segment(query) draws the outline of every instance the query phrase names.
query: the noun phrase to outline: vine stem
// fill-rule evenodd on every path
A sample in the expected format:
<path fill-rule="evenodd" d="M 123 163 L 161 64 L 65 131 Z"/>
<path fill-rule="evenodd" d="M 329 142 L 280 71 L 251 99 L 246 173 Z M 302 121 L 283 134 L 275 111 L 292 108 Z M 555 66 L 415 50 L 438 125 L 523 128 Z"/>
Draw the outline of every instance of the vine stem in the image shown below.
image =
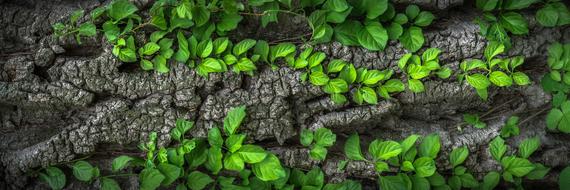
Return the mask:
<path fill-rule="evenodd" d="M 529 121 L 531 121 L 529 120 L 541 114 L 547 110 L 551 108 L 546 107 L 546 108 L 543 109 L 539 111 L 528 117 L 524 120 L 519 123 L 518 125 L 521 125 Z"/>
<path fill-rule="evenodd" d="M 491 109 L 485 113 L 480 116 L 482 118 L 490 114 L 494 111 L 514 101 L 514 99 L 512 99 L 508 100 L 509 101 L 503 103 L 498 106 L 496 106 Z"/>

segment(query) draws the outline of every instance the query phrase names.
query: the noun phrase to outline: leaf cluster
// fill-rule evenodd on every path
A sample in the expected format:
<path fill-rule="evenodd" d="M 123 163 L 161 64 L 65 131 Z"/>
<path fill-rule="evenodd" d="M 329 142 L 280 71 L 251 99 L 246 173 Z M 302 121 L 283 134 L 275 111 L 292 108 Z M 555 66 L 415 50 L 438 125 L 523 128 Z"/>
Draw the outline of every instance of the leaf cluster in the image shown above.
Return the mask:
<path fill-rule="evenodd" d="M 452 70 L 448 67 L 441 67 L 439 63 L 439 55 L 441 52 L 441 50 L 434 48 L 429 48 L 423 52 L 422 56 L 415 55 L 411 53 L 408 53 L 402 56 L 398 62 L 398 66 L 408 77 L 408 87 L 412 92 L 417 93 L 424 92 L 425 88 L 421 80 L 429 76 L 433 70 L 439 78 L 445 79 L 450 77 Z"/>
<path fill-rule="evenodd" d="M 330 129 L 324 128 L 320 128 L 314 131 L 314 132 L 308 129 L 303 129 L 300 136 L 300 141 L 302 145 L 310 147 L 310 153 L 309 151 L 310 158 L 316 160 L 321 161 L 326 159 L 327 152 L 327 148 L 333 146 L 336 141 L 336 136 Z"/>

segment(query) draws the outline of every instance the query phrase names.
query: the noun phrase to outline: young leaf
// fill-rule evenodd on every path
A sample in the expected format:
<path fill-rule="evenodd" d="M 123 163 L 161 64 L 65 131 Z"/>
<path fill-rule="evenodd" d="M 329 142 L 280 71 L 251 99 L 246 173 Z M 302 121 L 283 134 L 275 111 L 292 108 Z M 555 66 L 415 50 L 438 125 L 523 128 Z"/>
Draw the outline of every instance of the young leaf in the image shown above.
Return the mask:
<path fill-rule="evenodd" d="M 96 27 L 93 23 L 89 22 L 88 22 L 80 25 L 78 33 L 81 35 L 88 36 L 95 36 L 97 34 Z"/>
<path fill-rule="evenodd" d="M 151 55 L 157 52 L 160 48 L 161 47 L 157 44 L 153 42 L 150 42 L 146 44 L 138 50 L 139 55 L 143 56 L 146 55 Z"/>
<path fill-rule="evenodd" d="M 363 100 L 368 103 L 371 104 L 377 104 L 377 97 L 376 93 L 373 88 L 367 87 L 363 87 L 359 89 L 359 90 L 362 95 Z"/>
<path fill-rule="evenodd" d="M 468 151 L 467 147 L 464 146 L 459 148 L 453 149 L 450 155 L 450 161 L 452 165 L 452 167 L 455 167 L 463 163 L 467 157 L 469 153 L 469 149 Z"/>
<path fill-rule="evenodd" d="M 126 167 L 130 161 L 134 160 L 134 158 L 128 156 L 122 155 L 124 156 L 120 156 L 114 159 L 112 163 L 112 171 L 115 172 L 119 171 Z"/>
<path fill-rule="evenodd" d="M 260 162 L 252 165 L 252 170 L 256 177 L 263 181 L 269 181 L 278 179 L 286 176 L 286 172 L 285 171 L 281 165 L 279 160 L 276 156 L 272 154 L 268 154 L 263 161 Z"/>
<path fill-rule="evenodd" d="M 506 145 L 504 144 L 504 140 L 500 137 L 498 136 L 490 142 L 489 146 L 489 150 L 492 156 L 495 160 L 500 161 L 507 149 Z"/>
<path fill-rule="evenodd" d="M 218 174 L 219 172 L 222 168 L 222 162 L 223 156 L 222 152 L 221 147 L 211 147 L 209 149 L 208 148 L 207 159 L 204 165 L 206 169 L 207 169 L 213 173 L 211 174 Z"/>
<path fill-rule="evenodd" d="M 427 157 L 422 157 L 417 159 L 416 159 L 413 164 L 414 167 L 417 175 L 420 177 L 427 177 L 431 176 L 435 173 L 436 169 L 435 161 L 431 158 Z"/>
<path fill-rule="evenodd" d="M 264 160 L 268 155 L 264 149 L 262 147 L 254 145 L 243 145 L 237 153 L 238 153 L 242 160 L 246 163 L 253 164 L 258 163 Z"/>
<path fill-rule="evenodd" d="M 494 84 L 500 87 L 511 86 L 512 84 L 512 80 L 510 76 L 509 76 L 505 73 L 501 71 L 492 71 L 489 76 L 489 80 Z"/>
<path fill-rule="evenodd" d="M 425 40 L 423 34 L 422 29 L 418 27 L 413 26 L 404 31 L 404 33 L 400 36 L 399 40 L 405 48 L 413 52 L 415 52 L 420 49 L 423 45 Z"/>
<path fill-rule="evenodd" d="M 345 155 L 350 159 L 359 161 L 360 160 L 365 160 L 364 156 L 362 154 L 360 145 L 360 141 L 359 137 L 357 133 L 354 133 L 346 140 L 344 148 Z"/>
<path fill-rule="evenodd" d="M 336 136 L 330 129 L 324 128 L 318 128 L 314 133 L 314 138 L 315 142 L 317 145 L 325 147 L 332 146 L 336 140 Z"/>
<path fill-rule="evenodd" d="M 528 76 L 524 73 L 520 72 L 516 72 L 512 74 L 512 78 L 516 85 L 521 85 L 521 86 L 530 84 L 530 80 Z"/>
<path fill-rule="evenodd" d="M 324 86 L 323 91 L 324 91 L 329 94 L 334 94 L 347 92 L 348 90 L 348 86 L 347 82 L 341 79 L 336 78 L 336 79 L 329 80 L 329 82 Z"/>
<path fill-rule="evenodd" d="M 232 134 L 227 138 L 225 142 L 225 146 L 227 149 L 229 151 L 233 153 L 234 152 L 241 148 L 242 145 L 244 140 L 245 140 L 245 135 L 243 134 Z"/>
<path fill-rule="evenodd" d="M 415 20 L 414 24 L 418 26 L 425 27 L 430 25 L 435 18 L 435 17 L 431 12 L 425 11 L 421 11 Z"/>
<path fill-rule="evenodd" d="M 501 159 L 501 164 L 504 170 L 508 172 L 517 177 L 522 177 L 526 175 L 533 170 L 534 170 L 535 166 L 528 160 L 523 158 L 518 158 L 514 156 L 508 156 Z"/>
<path fill-rule="evenodd" d="M 254 48 L 254 52 L 253 53 L 257 55 L 260 55 L 260 60 L 264 61 L 265 62 L 269 62 L 268 56 L 269 54 L 269 46 L 267 42 L 263 40 L 258 40 Z"/>
<path fill-rule="evenodd" d="M 196 52 L 199 57 L 204 58 L 208 57 L 212 52 L 213 50 L 213 43 L 211 39 L 207 39 L 209 40 L 204 40 L 200 42 L 197 46 L 197 48 Z"/>
<path fill-rule="evenodd" d="M 233 108 L 228 112 L 226 117 L 224 119 L 224 131 L 226 135 L 230 135 L 234 134 L 237 129 L 241 124 L 246 115 L 246 109 L 245 105 L 234 108 Z"/>
<path fill-rule="evenodd" d="M 526 178 L 532 180 L 542 180 L 547 175 L 550 170 L 550 168 L 546 167 L 543 165 L 539 163 L 535 163 L 535 169 L 531 171 L 531 172 L 526 175 Z"/>
<path fill-rule="evenodd" d="M 486 76 L 478 73 L 470 75 L 466 75 L 466 79 L 469 84 L 476 89 L 486 89 L 490 84 L 490 83 Z"/>
<path fill-rule="evenodd" d="M 308 129 L 303 129 L 301 132 L 300 137 L 300 141 L 303 146 L 309 146 L 313 141 L 314 136 L 312 131 Z"/>
<path fill-rule="evenodd" d="M 327 84 L 329 80 L 329 77 L 325 74 L 322 72 L 318 71 L 316 72 L 312 72 L 309 77 L 311 84 L 318 86 L 322 86 Z"/>
<path fill-rule="evenodd" d="M 408 86 L 411 91 L 415 93 L 419 93 L 425 91 L 425 89 L 423 83 L 419 80 L 415 79 L 411 79 L 409 80 L 408 81 Z"/>
<path fill-rule="evenodd" d="M 240 42 L 233 47 L 233 51 L 232 51 L 234 55 L 239 57 L 242 54 L 246 53 L 249 49 L 253 48 L 256 44 L 256 41 L 251 39 L 245 39 Z"/>
<path fill-rule="evenodd" d="M 322 146 L 318 145 L 316 145 L 310 150 L 309 154 L 312 159 L 319 161 L 325 160 L 327 153 L 328 152 L 326 148 Z"/>
<path fill-rule="evenodd" d="M 290 54 L 295 52 L 295 45 L 291 43 L 280 43 L 280 44 L 273 46 L 270 49 L 270 62 L 273 63 L 276 59 L 281 57 L 285 57 Z"/>

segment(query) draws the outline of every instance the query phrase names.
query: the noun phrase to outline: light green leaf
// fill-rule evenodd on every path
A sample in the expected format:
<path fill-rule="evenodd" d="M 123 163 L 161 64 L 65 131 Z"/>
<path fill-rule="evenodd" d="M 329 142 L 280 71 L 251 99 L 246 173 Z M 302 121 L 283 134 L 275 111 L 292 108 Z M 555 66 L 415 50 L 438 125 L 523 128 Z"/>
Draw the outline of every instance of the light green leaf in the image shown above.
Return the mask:
<path fill-rule="evenodd" d="M 432 158 L 426 157 L 423 157 L 416 159 L 413 164 L 414 167 L 417 175 L 420 177 L 428 177 L 434 174 L 436 170 L 435 162 Z"/>
<path fill-rule="evenodd" d="M 213 46 L 213 48 L 214 54 L 218 55 L 226 51 L 226 50 L 230 44 L 230 42 L 228 38 L 226 37 L 222 37 L 214 40 L 212 44 Z M 230 55 L 232 54 L 228 54 L 226 55 Z"/>
<path fill-rule="evenodd" d="M 62 170 L 56 167 L 51 166 L 46 168 L 45 169 L 45 170 L 39 174 L 39 176 L 40 180 L 48 184 L 51 189 L 56 190 L 63 189 L 66 183 L 66 177 Z"/>
<path fill-rule="evenodd" d="M 227 13 L 223 13 L 221 17 L 221 19 L 216 25 L 216 29 L 222 32 L 225 32 L 230 31 L 236 29 L 239 23 L 243 18 L 242 16 L 236 13 L 229 14 Z"/>
<path fill-rule="evenodd" d="M 227 138 L 225 142 L 225 146 L 229 152 L 234 152 L 241 148 L 246 136 L 243 134 L 232 134 Z"/>
<path fill-rule="evenodd" d="M 253 48 L 256 44 L 256 41 L 251 39 L 245 39 L 240 42 L 233 47 L 233 53 L 234 55 L 239 57 L 242 54 L 246 53 L 249 49 Z"/>
<path fill-rule="evenodd" d="M 462 147 L 453 149 L 450 155 L 450 162 L 452 165 L 452 167 L 455 167 L 463 163 L 469 154 L 469 151 L 466 146 L 464 146 Z"/>
<path fill-rule="evenodd" d="M 150 42 L 144 45 L 144 46 L 140 48 L 138 53 L 141 55 L 151 55 L 157 52 L 160 48 L 161 47 L 157 44 L 153 42 Z"/>
<path fill-rule="evenodd" d="M 96 27 L 93 23 L 89 22 L 88 22 L 80 25 L 78 33 L 81 35 L 86 36 L 95 36 L 97 34 Z"/>
<path fill-rule="evenodd" d="M 488 44 L 484 51 L 484 55 L 487 59 L 489 61 L 495 57 L 495 56 L 504 52 L 505 48 L 505 46 L 501 43 L 493 41 Z"/>
<path fill-rule="evenodd" d="M 257 69 L 256 65 L 252 62 L 253 61 L 245 57 L 243 58 L 242 58 L 237 62 L 236 67 L 239 71 L 241 71 L 245 72 L 257 70 Z"/>
<path fill-rule="evenodd" d="M 539 137 L 534 137 L 532 138 L 528 138 L 522 141 L 519 145 L 519 155 L 523 158 L 527 158 L 535 152 L 540 146 L 540 141 Z"/>
<path fill-rule="evenodd" d="M 425 27 L 430 25 L 435 18 L 435 17 L 431 12 L 425 11 L 421 11 L 415 20 L 414 24 L 418 26 Z"/>
<path fill-rule="evenodd" d="M 448 67 L 445 67 L 441 68 L 438 72 L 437 70 L 436 74 L 439 78 L 446 79 L 450 77 L 451 75 L 452 70 Z"/>
<path fill-rule="evenodd" d="M 318 72 L 312 72 L 309 77 L 311 84 L 318 86 L 322 86 L 327 84 L 329 80 L 329 77 L 327 75 L 320 71 L 316 71 Z"/>
<path fill-rule="evenodd" d="M 357 75 L 356 70 L 353 64 L 347 64 L 341 71 L 339 74 L 338 78 L 342 79 L 343 80 L 348 84 L 352 84 L 356 79 Z"/>
<path fill-rule="evenodd" d="M 402 151 L 400 144 L 394 141 L 385 141 L 375 140 L 370 143 L 369 148 L 369 153 L 377 160 L 387 160 L 393 157 L 395 157 L 399 155 Z"/>
<path fill-rule="evenodd" d="M 325 147 L 331 146 L 335 143 L 336 139 L 336 136 L 330 129 L 324 128 L 318 128 L 314 133 L 314 139 L 316 144 Z"/>
<path fill-rule="evenodd" d="M 158 165 L 159 172 L 160 171 L 165 177 L 161 184 L 164 186 L 168 186 L 174 182 L 174 181 L 180 177 L 183 171 L 180 167 L 166 163 L 162 163 Z"/>
<path fill-rule="evenodd" d="M 500 175 L 498 172 L 492 171 L 491 171 L 484 176 L 483 180 L 482 189 L 485 190 L 493 190 L 499 184 L 500 180 Z"/>
<path fill-rule="evenodd" d="M 310 151 L 309 154 L 312 159 L 319 161 L 325 160 L 327 154 L 327 150 L 326 148 L 319 145 L 315 145 Z"/>
<path fill-rule="evenodd" d="M 526 175 L 533 170 L 534 170 L 535 166 L 529 161 L 526 159 L 522 158 L 518 158 L 514 156 L 508 156 L 501 159 L 501 164 L 504 170 L 508 172 L 517 177 L 522 177 Z"/>
<path fill-rule="evenodd" d="M 252 170 L 253 172 L 260 180 L 265 181 L 269 181 L 278 179 L 286 176 L 286 172 L 285 171 L 281 165 L 279 160 L 276 156 L 272 154 L 268 154 L 264 160 L 258 163 L 254 164 L 253 163 Z"/>
<path fill-rule="evenodd" d="M 343 93 L 348 91 L 348 86 L 347 82 L 342 79 L 340 79 L 336 78 L 336 79 L 329 80 L 329 82 L 325 85 L 323 89 L 325 92 L 330 94 Z"/>
<path fill-rule="evenodd" d="M 269 60 L 268 61 L 269 50 L 269 46 L 267 42 L 263 40 L 258 40 L 254 48 L 254 52 L 253 53 L 257 55 L 260 55 L 260 60 L 265 61 L 263 62 L 268 62 Z"/>
<path fill-rule="evenodd" d="M 508 13 L 504 13 L 499 16 L 499 21 L 504 28 L 511 32 L 511 33 L 520 35 L 523 34 L 527 34 L 529 30 L 528 27 L 528 22 L 521 14 L 513 12 L 506 12 Z"/>
<path fill-rule="evenodd" d="M 494 84 L 501 87 L 510 86 L 512 85 L 512 79 L 505 73 L 501 71 L 492 71 L 489 76 L 489 80 Z M 468 80 L 469 82 L 469 79 Z"/>
<path fill-rule="evenodd" d="M 408 178 L 405 174 L 401 173 L 395 176 L 380 176 L 379 178 L 379 182 L 381 189 L 392 190 L 407 190 L 412 188 L 412 185 Z"/>
<path fill-rule="evenodd" d="M 196 6 L 192 8 L 192 13 L 193 19 L 196 24 L 196 26 L 201 26 L 205 24 L 209 21 L 210 17 L 210 12 L 206 7 L 202 6 Z"/>
<path fill-rule="evenodd" d="M 381 86 L 388 92 L 391 93 L 397 92 L 401 92 L 405 90 L 405 86 L 403 82 L 401 80 L 397 79 L 391 79 L 387 81 Z"/>
<path fill-rule="evenodd" d="M 234 134 L 237 129 L 241 124 L 246 115 L 246 107 L 244 106 L 241 106 L 233 108 L 227 113 L 227 115 L 224 119 L 224 131 L 227 135 L 231 135 Z"/>
<path fill-rule="evenodd" d="M 127 156 L 123 155 L 118 157 L 113 160 L 111 166 L 112 164 L 112 171 L 115 172 L 119 171 L 126 167 L 130 161 L 134 160 L 135 159 L 129 156 Z"/>
<path fill-rule="evenodd" d="M 413 26 L 404 31 L 404 33 L 400 36 L 399 40 L 405 48 L 413 52 L 415 52 L 420 49 L 423 45 L 425 41 L 422 30 L 421 28 L 414 26 Z"/>
<path fill-rule="evenodd" d="M 347 102 L 347 100 L 345 96 L 339 93 L 333 93 L 335 94 L 331 94 L 330 97 L 331 101 L 336 104 L 343 104 Z"/>
<path fill-rule="evenodd" d="M 489 147 L 489 151 L 494 159 L 498 161 L 500 161 L 507 149 L 506 145 L 504 144 L 504 140 L 500 137 L 498 136 L 490 142 Z"/>
<path fill-rule="evenodd" d="M 535 169 L 531 171 L 531 172 L 526 175 L 526 178 L 532 180 L 542 180 L 547 175 L 550 170 L 550 168 L 546 167 L 543 165 L 539 163 L 534 163 Z"/>
<path fill-rule="evenodd" d="M 204 165 L 206 169 L 207 169 L 213 173 L 211 174 L 218 174 L 219 172 L 222 168 L 222 161 L 223 157 L 221 147 L 210 147 L 209 150 L 208 148 L 207 159 Z"/>
<path fill-rule="evenodd" d="M 285 57 L 290 54 L 295 52 L 295 45 L 291 43 L 280 43 L 280 44 L 273 46 L 270 49 L 270 62 L 273 63 L 276 59 L 281 57 Z"/>
<path fill-rule="evenodd" d="M 253 164 L 258 163 L 264 160 L 268 155 L 265 150 L 261 147 L 256 145 L 243 145 L 239 150 L 238 152 L 237 152 L 242 159 L 245 163 Z"/>
<path fill-rule="evenodd" d="M 530 84 L 530 80 L 528 76 L 524 73 L 520 72 L 516 72 L 512 74 L 512 77 L 515 83 L 515 84 L 520 85 L 526 85 Z"/>
<path fill-rule="evenodd" d="M 390 40 L 395 40 L 399 38 L 402 34 L 404 29 L 401 24 L 395 23 L 397 22 L 393 22 L 388 26 L 386 28 Z"/>
<path fill-rule="evenodd" d="M 199 57 L 204 58 L 208 57 L 212 52 L 213 50 L 213 43 L 211 39 L 207 39 L 209 40 L 204 40 L 199 43 L 198 43 L 196 52 Z"/>
<path fill-rule="evenodd" d="M 426 50 L 425 50 L 422 55 L 422 60 L 425 64 L 426 63 L 433 60 L 438 60 L 438 57 L 441 52 L 442 51 L 437 48 L 430 48 Z"/>
<path fill-rule="evenodd" d="M 466 173 L 460 176 L 461 182 L 463 187 L 472 188 L 478 187 L 479 185 L 478 181 L 474 177 L 473 175 L 469 173 Z"/>
<path fill-rule="evenodd" d="M 321 64 L 321 63 L 326 57 L 326 55 L 322 52 L 317 52 L 315 53 L 309 57 L 309 59 L 307 60 L 309 64 L 309 67 L 312 68 Z"/>
<path fill-rule="evenodd" d="M 363 100 L 368 103 L 371 104 L 377 104 L 377 97 L 376 93 L 373 88 L 367 87 L 363 87 L 359 89 L 359 90 L 362 95 Z"/>
<path fill-rule="evenodd" d="M 160 73 L 167 73 L 169 72 L 169 68 L 168 68 L 166 59 L 161 55 L 158 55 L 154 57 L 152 61 L 154 66 L 155 66 L 155 70 Z"/>
<path fill-rule="evenodd" d="M 208 130 L 208 142 L 211 146 L 220 147 L 223 145 L 223 139 L 220 131 L 218 127 L 214 127 Z"/>
<path fill-rule="evenodd" d="M 468 83 L 476 89 L 486 89 L 490 84 L 490 83 L 486 76 L 478 73 L 470 75 L 466 75 L 466 79 Z"/>
<path fill-rule="evenodd" d="M 237 171 L 241 171 L 243 170 L 245 165 L 244 162 L 238 153 L 230 153 L 232 154 L 227 154 L 224 156 L 223 163 L 225 169 L 230 170 Z"/>
<path fill-rule="evenodd" d="M 432 133 L 424 138 L 421 143 L 419 147 L 419 155 L 422 157 L 428 157 L 433 159 L 437 159 L 436 158 L 440 150 L 441 145 L 440 142 L 440 138 L 438 134 L 436 133 Z"/>
<path fill-rule="evenodd" d="M 379 22 L 371 22 L 367 24 L 358 32 L 358 33 L 357 37 L 360 44 L 361 45 L 366 48 L 373 51 L 382 50 L 384 49 L 388 40 L 388 34 L 387 32 L 382 26 Z"/>

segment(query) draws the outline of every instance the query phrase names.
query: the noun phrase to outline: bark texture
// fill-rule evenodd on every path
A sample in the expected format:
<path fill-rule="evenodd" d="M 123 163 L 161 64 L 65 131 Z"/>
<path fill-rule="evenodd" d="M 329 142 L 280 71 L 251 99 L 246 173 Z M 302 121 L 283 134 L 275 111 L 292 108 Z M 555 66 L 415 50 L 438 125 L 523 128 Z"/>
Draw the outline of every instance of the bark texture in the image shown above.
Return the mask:
<path fill-rule="evenodd" d="M 80 7 L 88 10 L 106 3 L 93 0 L 74 1 L 2 0 L 0 7 L 0 143 L 0 189 L 47 188 L 25 174 L 35 169 L 79 158 L 85 155 L 93 155 L 88 161 L 100 165 L 102 169 L 110 169 L 110 160 L 118 154 L 137 154 L 135 145 L 145 140 L 151 131 L 159 132 L 160 145 L 168 145 L 167 136 L 177 117 L 196 121 L 197 125 L 190 133 L 194 136 L 205 136 L 207 129 L 220 122 L 231 107 L 247 105 L 248 118 L 241 128 L 248 136 L 248 140 L 264 146 L 277 154 L 285 165 L 308 169 L 317 164 L 323 165 L 328 180 L 337 181 L 347 178 L 361 179 L 374 187 L 374 167 L 363 163 L 350 163 L 345 173 L 336 170 L 346 135 L 358 131 L 363 138 L 362 144 L 366 145 L 375 138 L 400 140 L 411 134 L 425 135 L 436 132 L 441 135 L 442 149 L 438 162 L 439 171 L 444 173 L 450 169 L 447 157 L 452 148 L 467 145 L 471 151 L 466 166 L 480 177 L 481 173 L 495 170 L 499 167 L 486 150 L 488 142 L 498 134 L 508 116 L 515 115 L 526 121 L 521 125 L 521 135 L 507 141 L 512 152 L 523 138 L 539 135 L 544 146 L 530 159 L 554 168 L 545 180 L 529 182 L 525 184 L 556 187 L 556 179 L 561 168 L 570 164 L 570 141 L 567 135 L 545 132 L 544 112 L 536 113 L 549 107 L 551 96 L 542 91 L 539 82 L 546 69 L 546 46 L 555 41 L 566 42 L 570 40 L 569 28 L 543 28 L 537 25 L 532 12 L 526 13 L 531 28 L 529 35 L 512 37 L 513 47 L 508 55 L 524 55 L 526 59 L 523 70 L 531 75 L 532 85 L 526 87 L 490 88 L 488 102 L 481 101 L 472 88 L 456 81 L 453 75 L 448 81 L 434 78 L 426 80 L 426 92 L 419 94 L 408 92 L 401 93 L 391 100 L 385 100 L 376 105 L 357 106 L 352 104 L 334 105 L 321 89 L 299 82 L 301 72 L 285 68 L 274 70 L 267 66 L 260 66 L 253 77 L 228 72 L 224 74 L 211 74 L 209 79 L 203 79 L 187 66 L 171 62 L 171 73 L 160 74 L 138 70 L 138 64 L 122 63 L 112 55 L 110 45 L 100 36 L 84 40 L 81 46 L 72 39 L 54 39 L 51 35 L 51 24 L 62 19 Z M 413 3 L 434 11 L 438 17 L 430 27 L 424 30 L 426 37 L 425 47 L 436 47 L 442 50 L 441 62 L 457 71 L 459 63 L 464 59 L 481 57 L 487 42 L 479 33 L 479 27 L 471 21 L 479 15 L 472 5 L 461 0 L 397 0 L 398 5 Z M 372 52 L 356 47 L 346 47 L 336 43 L 318 45 L 317 49 L 325 52 L 329 58 L 339 58 L 370 69 L 397 68 L 397 61 L 406 51 L 397 42 L 392 42 L 383 52 Z M 316 129 L 322 127 L 331 128 L 338 136 L 337 144 L 329 152 L 329 159 L 322 164 L 309 160 L 307 149 L 301 148 L 298 142 L 298 132 L 304 128 Z M 307 32 L 300 18 L 284 18 L 277 26 L 257 30 L 258 22 L 247 21 L 235 36 L 246 36 L 256 39 L 266 39 L 293 36 Z M 459 128 L 463 113 L 484 112 L 492 110 L 488 129 Z M 137 189 L 136 177 L 120 182 L 126 188 Z M 97 187 L 71 182 L 68 189 Z M 141 7 L 146 6 L 149 2 L 142 0 L 136 3 Z"/>

